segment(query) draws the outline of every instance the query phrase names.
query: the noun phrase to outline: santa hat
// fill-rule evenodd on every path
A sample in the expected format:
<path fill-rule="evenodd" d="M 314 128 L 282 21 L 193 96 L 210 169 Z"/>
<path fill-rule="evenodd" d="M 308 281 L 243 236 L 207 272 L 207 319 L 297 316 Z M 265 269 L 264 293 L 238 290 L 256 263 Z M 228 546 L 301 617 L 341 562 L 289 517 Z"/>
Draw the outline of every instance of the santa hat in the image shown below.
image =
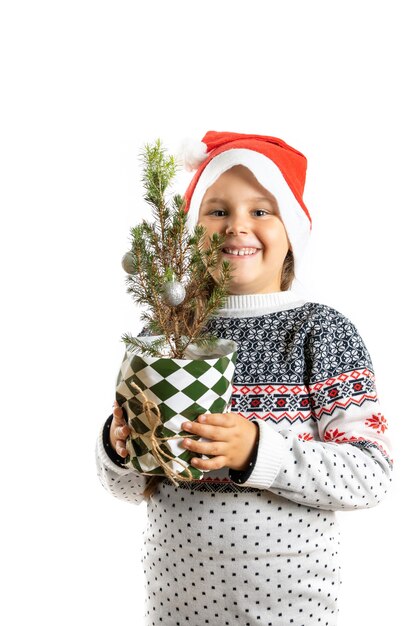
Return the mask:
<path fill-rule="evenodd" d="M 199 208 L 205 192 L 223 172 L 238 164 L 243 165 L 250 169 L 260 184 L 275 196 L 294 256 L 295 272 L 297 276 L 300 261 L 309 241 L 312 223 L 310 215 L 303 201 L 303 195 L 307 165 L 307 160 L 304 155 L 278 138 L 267 136 L 226 132 L 208 131 L 201 141 L 194 141 L 187 138 L 183 142 L 177 156 L 187 171 L 196 171 L 184 195 L 186 204 L 184 209 L 188 213 L 187 226 L 191 234 L 198 222 Z"/>

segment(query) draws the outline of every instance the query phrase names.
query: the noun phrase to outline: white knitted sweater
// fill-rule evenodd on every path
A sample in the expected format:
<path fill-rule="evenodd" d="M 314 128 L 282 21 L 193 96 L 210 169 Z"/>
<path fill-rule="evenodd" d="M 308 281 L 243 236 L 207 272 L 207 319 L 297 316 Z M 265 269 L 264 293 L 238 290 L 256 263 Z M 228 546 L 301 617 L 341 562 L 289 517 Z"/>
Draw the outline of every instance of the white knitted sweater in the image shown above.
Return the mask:
<path fill-rule="evenodd" d="M 166 479 L 147 506 L 148 525 L 143 544 L 143 565 L 147 580 L 147 604 L 143 618 L 146 625 L 207 624 L 277 625 L 336 625 L 338 588 L 340 584 L 339 533 L 335 511 L 375 507 L 384 497 L 392 480 L 393 462 L 387 421 L 379 404 L 370 356 L 355 326 L 342 314 L 327 305 L 307 302 L 291 291 L 229 297 L 225 307 L 208 322 L 209 329 L 217 336 L 236 340 L 238 348 L 231 409 L 259 425 L 259 443 L 246 473 L 225 469 L 205 473 L 203 479 L 175 487 Z M 123 461 L 109 448 L 108 433 L 111 415 L 99 432 L 96 447 L 97 472 L 103 487 L 116 497 L 137 505 L 143 501 L 144 476 L 123 467 Z"/>

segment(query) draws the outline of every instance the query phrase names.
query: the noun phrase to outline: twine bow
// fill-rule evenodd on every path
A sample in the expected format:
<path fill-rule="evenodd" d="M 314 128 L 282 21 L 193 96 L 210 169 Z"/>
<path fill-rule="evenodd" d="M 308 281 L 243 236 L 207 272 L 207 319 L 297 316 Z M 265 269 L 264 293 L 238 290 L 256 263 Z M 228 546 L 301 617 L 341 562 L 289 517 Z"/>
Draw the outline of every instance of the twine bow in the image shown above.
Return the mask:
<path fill-rule="evenodd" d="M 188 466 L 180 460 L 162 450 L 159 441 L 174 439 L 182 439 L 183 437 L 179 435 L 175 435 L 170 437 L 162 437 L 158 438 L 155 433 L 158 426 L 163 425 L 160 412 L 158 407 L 153 401 L 149 400 L 140 388 L 133 380 L 129 383 L 139 391 L 138 395 L 151 428 L 151 433 L 150 437 L 153 454 L 163 469 L 169 480 L 178 487 L 178 480 L 187 482 L 195 480 Z M 181 476 L 177 473 L 171 470 L 167 462 L 165 462 L 162 456 L 181 465 L 188 473 L 189 477 Z M 187 438 L 192 438 L 189 434 Z"/>

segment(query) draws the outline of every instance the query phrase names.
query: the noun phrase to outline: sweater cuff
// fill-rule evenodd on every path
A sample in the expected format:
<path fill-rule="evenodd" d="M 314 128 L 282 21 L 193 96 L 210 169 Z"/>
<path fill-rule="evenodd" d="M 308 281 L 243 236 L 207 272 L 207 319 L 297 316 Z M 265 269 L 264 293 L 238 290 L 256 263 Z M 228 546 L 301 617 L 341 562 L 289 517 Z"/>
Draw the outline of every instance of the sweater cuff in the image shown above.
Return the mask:
<path fill-rule="evenodd" d="M 113 449 L 110 443 L 110 428 L 113 417 L 111 414 L 101 429 L 97 441 L 97 450 L 99 457 L 105 466 L 121 476 L 131 472 L 131 468 L 126 467 L 126 463 Z"/>
<path fill-rule="evenodd" d="M 280 433 L 261 420 L 255 420 L 259 428 L 259 441 L 257 449 L 257 458 L 247 477 L 242 482 L 238 481 L 240 485 L 254 488 L 267 489 L 273 484 L 286 459 L 288 454 L 285 445 L 285 440 Z M 232 476 L 229 477 L 236 483 Z"/>

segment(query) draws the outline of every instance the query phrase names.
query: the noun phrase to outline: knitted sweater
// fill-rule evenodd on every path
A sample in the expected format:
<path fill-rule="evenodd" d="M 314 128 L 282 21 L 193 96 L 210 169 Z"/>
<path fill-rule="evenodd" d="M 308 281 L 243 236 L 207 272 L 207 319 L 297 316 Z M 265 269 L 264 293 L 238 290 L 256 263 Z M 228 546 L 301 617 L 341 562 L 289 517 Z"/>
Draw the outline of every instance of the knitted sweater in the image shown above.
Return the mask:
<path fill-rule="evenodd" d="M 259 429 L 258 443 L 247 470 L 241 473 L 227 468 L 206 472 L 202 479 L 175 486 L 166 478 L 147 505 L 148 525 L 144 534 L 141 559 L 147 583 L 147 602 L 143 618 L 147 626 L 226 624 L 274 626 L 334 626 L 337 622 L 341 570 L 338 548 L 340 537 L 336 511 L 372 508 L 384 498 L 392 480 L 393 462 L 387 424 L 378 400 L 372 361 L 366 347 L 353 322 L 328 305 L 305 301 L 294 291 L 229 296 L 225 307 L 207 321 L 207 329 L 217 336 L 235 340 L 238 346 L 231 410 L 256 423 Z M 99 432 L 96 447 L 97 474 L 104 488 L 117 498 L 139 505 L 146 477 L 123 466 L 123 461 L 112 449 L 108 439 L 111 415 Z"/>

